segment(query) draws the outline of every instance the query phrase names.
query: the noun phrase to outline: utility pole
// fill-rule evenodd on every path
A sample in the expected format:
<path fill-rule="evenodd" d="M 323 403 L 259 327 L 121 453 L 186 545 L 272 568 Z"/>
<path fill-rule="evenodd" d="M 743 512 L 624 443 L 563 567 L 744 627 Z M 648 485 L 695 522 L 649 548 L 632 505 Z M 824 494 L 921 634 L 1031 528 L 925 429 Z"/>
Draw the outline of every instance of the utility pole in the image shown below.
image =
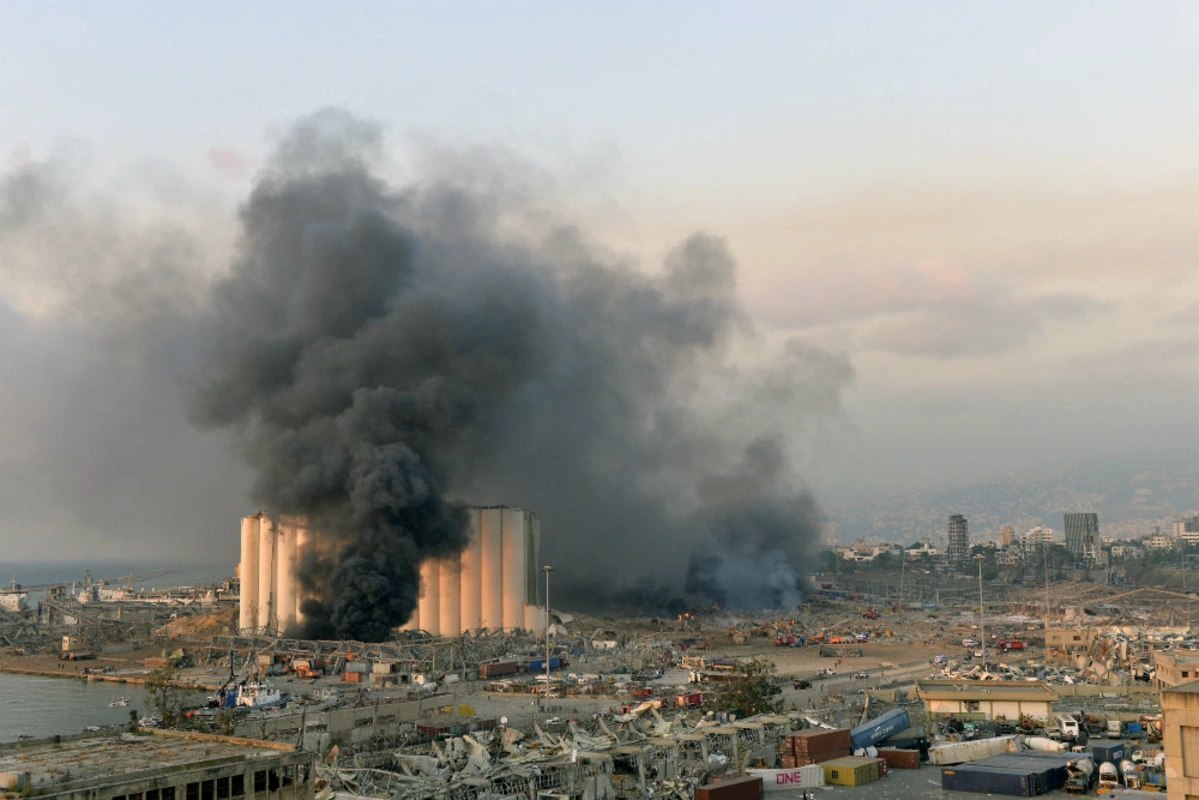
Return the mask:
<path fill-rule="evenodd" d="M 1046 653 L 1048 653 L 1048 638 L 1050 605 L 1050 590 L 1049 567 L 1048 556 L 1049 546 L 1042 541 L 1042 549 L 1044 554 L 1045 574 L 1045 613 L 1044 628 L 1046 640 L 1045 645 Z"/>
<path fill-rule="evenodd" d="M 551 656 L 550 639 L 550 610 L 549 585 L 550 573 L 555 569 L 553 566 L 545 565 L 541 568 L 545 574 L 545 616 L 546 658 L 545 662 L 546 680 L 544 697 L 548 699 L 550 687 L 550 660 Z"/>
<path fill-rule="evenodd" d="M 980 608 L 980 638 L 984 660 L 986 655 L 985 620 L 985 612 L 983 594 L 983 582 L 982 567 L 985 556 L 981 553 L 975 556 L 978 563 L 979 596 Z"/>
<path fill-rule="evenodd" d="M 904 581 L 906 565 L 906 555 L 907 549 L 905 545 L 901 552 L 901 579 L 899 591 L 899 600 L 902 605 L 904 601 Z"/>

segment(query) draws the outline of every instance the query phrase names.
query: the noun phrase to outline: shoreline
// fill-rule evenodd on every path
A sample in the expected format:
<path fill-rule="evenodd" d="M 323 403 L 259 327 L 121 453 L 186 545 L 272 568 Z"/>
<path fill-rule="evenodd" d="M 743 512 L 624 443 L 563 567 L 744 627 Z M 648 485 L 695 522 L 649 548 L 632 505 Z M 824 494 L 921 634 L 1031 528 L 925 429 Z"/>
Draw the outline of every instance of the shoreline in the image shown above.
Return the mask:
<path fill-rule="evenodd" d="M 0 658 L 0 673 L 62 679 L 72 679 L 90 682 L 102 682 L 143 686 L 148 682 L 149 675 L 114 672 L 108 673 L 83 673 L 81 662 L 53 662 L 59 664 L 59 669 L 52 669 L 48 664 L 11 664 L 11 658 Z M 220 687 L 192 681 L 176 681 L 171 682 L 173 687 L 188 690 L 212 692 Z M 74 669 L 67 671 L 66 664 L 74 664 Z M 19 658 L 37 658 L 25 656 Z"/>

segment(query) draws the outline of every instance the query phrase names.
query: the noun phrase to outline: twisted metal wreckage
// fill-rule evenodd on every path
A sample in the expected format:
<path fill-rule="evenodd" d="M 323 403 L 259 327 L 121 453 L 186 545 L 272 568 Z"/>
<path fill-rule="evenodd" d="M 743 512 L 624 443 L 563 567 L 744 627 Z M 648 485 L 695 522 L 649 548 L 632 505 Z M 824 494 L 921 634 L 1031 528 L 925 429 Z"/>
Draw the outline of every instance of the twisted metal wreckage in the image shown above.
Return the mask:
<path fill-rule="evenodd" d="M 652 719 L 633 719 L 610 726 L 601 718 L 594 719 L 588 731 L 576 721 L 567 722 L 564 734 L 548 733 L 535 723 L 532 736 L 509 726 L 429 743 L 426 753 L 405 750 L 391 753 L 376 766 L 355 755 L 352 764 L 340 764 L 336 747 L 318 766 L 318 800 L 329 800 L 339 794 L 406 800 L 433 798 L 440 800 L 476 800 L 539 796 L 540 792 L 559 790 L 563 795 L 591 800 L 652 797 L 690 800 L 695 786 L 704 784 L 710 776 L 771 760 L 783 735 L 809 724 L 821 724 L 798 715 L 760 715 L 722 725 L 705 718 L 692 725 L 683 717 L 667 720 L 651 708 Z"/>

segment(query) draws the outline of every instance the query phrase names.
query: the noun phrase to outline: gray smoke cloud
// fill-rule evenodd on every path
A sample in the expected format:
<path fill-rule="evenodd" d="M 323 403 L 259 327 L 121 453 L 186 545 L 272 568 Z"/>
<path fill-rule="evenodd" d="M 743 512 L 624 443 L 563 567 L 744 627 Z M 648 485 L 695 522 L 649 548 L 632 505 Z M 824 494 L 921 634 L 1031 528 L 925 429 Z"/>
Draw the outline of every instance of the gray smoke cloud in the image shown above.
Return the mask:
<path fill-rule="evenodd" d="M 192 400 L 193 416 L 202 426 L 234 428 L 256 477 L 254 498 L 279 513 L 305 515 L 337 544 L 328 555 L 310 554 L 304 580 L 320 599 L 307 606 L 307 634 L 378 640 L 406 620 L 416 603 L 419 562 L 464 546 L 462 504 L 504 503 L 533 509 L 543 518 L 543 559 L 557 567 L 555 596 L 566 606 L 592 610 L 631 607 L 655 611 L 688 602 L 754 607 L 790 605 L 801 597 L 800 571 L 816 546 L 820 513 L 788 462 L 789 440 L 812 409 L 831 411 L 852 369 L 837 358 L 793 342 L 769 360 L 736 298 L 735 263 L 721 238 L 696 233 L 669 253 L 659 273 L 645 274 L 604 251 L 569 225 L 545 225 L 540 207 L 507 186 L 450 170 L 434 179 L 389 186 L 374 170 L 383 148 L 377 128 L 339 112 L 323 112 L 301 121 L 282 143 L 242 210 L 242 240 L 233 269 L 217 290 L 204 364 Z"/>
<path fill-rule="evenodd" d="M 181 401 L 181 379 L 192 371 L 194 321 L 207 296 L 207 277 L 229 261 L 212 243 L 222 240 L 221 223 L 228 229 L 227 214 L 162 165 L 142 165 L 113 173 L 101 169 L 83 146 L 64 143 L 39 160 L 18 154 L 0 172 L 0 497 L 0 529 L 21 543 L 9 561 L 80 560 L 154 561 L 163 564 L 228 562 L 227 525 L 218 519 L 242 514 L 248 472 L 230 461 L 227 442 L 190 427 Z"/>
<path fill-rule="evenodd" d="M 0 495 L 4 523 L 54 551 L 129 553 L 158 558 L 217 558 L 234 546 L 228 521 L 245 512 L 245 485 L 254 503 L 277 514 L 303 514 L 336 546 L 306 556 L 308 634 L 381 640 L 416 604 L 419 562 L 463 546 L 465 504 L 507 504 L 533 509 L 542 518 L 544 562 L 555 565 L 555 601 L 582 610 L 663 610 L 686 605 L 783 606 L 800 598 L 799 577 L 815 543 L 821 514 L 793 468 L 799 438 L 814 415 L 833 415 L 852 370 L 843 359 L 797 342 L 775 342 L 755 331 L 736 297 L 736 265 L 723 239 L 701 233 L 685 239 L 652 270 L 640 269 L 556 215 L 553 186 L 509 159 L 482 151 L 446 155 L 401 184 L 383 179 L 387 151 L 377 126 L 329 110 L 300 121 L 284 137 L 242 206 L 235 237 L 219 204 L 162 165 L 146 165 L 110 180 L 96 179 L 77 150 L 18 165 L 0 177 L 0 364 L 7 424 L 0 426 Z M 230 431 L 239 465 L 229 463 L 226 438 L 209 431 Z"/>

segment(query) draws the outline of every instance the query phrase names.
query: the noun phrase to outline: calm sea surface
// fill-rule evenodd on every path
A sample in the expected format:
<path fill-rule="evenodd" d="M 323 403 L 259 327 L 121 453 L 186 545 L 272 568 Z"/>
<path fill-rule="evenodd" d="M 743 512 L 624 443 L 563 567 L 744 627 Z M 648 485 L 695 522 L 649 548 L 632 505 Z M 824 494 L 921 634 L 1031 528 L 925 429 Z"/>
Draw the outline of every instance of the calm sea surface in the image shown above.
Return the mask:
<path fill-rule="evenodd" d="M 128 723 L 131 708 L 141 717 L 151 714 L 146 692 L 139 686 L 106 682 L 91 682 L 78 679 L 48 678 L 0 673 L 0 742 L 12 741 L 23 735 L 36 738 L 58 734 L 78 733 L 88 727 Z M 233 572 L 233 564 L 195 565 L 179 565 L 109 561 L 34 563 L 0 562 L 0 585 L 8 586 L 14 577 L 25 586 L 81 580 L 85 571 L 90 571 L 93 578 L 116 580 L 125 576 L 143 574 L 162 568 L 173 568 L 175 572 L 147 581 L 132 581 L 134 586 L 172 587 L 184 585 L 199 586 L 216 584 Z M 123 697 L 129 698 L 130 706 L 110 709 L 109 704 Z M 30 591 L 29 604 L 34 607 L 42 592 Z"/>
<path fill-rule="evenodd" d="M 58 734 L 78 733 L 89 726 L 102 726 L 129 722 L 129 709 L 136 709 L 140 717 L 150 713 L 145 692 L 141 687 L 107 682 L 91 682 L 78 679 L 62 679 L 0 673 L 0 742 L 12 741 L 23 735 L 37 738 Z M 110 708 L 108 704 L 122 697 L 130 698 L 130 706 L 123 708 Z"/>

